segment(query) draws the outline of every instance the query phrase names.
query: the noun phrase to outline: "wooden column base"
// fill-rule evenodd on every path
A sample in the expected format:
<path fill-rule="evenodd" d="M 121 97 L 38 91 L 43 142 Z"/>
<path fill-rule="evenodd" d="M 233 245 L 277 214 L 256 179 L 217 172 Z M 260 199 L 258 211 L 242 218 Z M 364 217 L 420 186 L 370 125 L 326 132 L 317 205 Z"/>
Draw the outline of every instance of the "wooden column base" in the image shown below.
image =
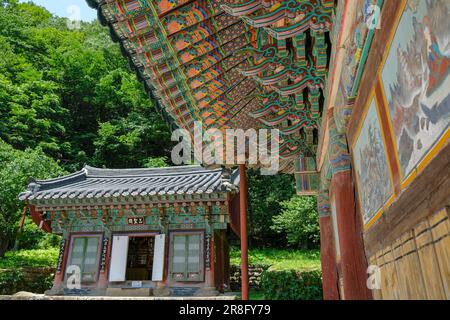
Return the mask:
<path fill-rule="evenodd" d="M 63 272 L 59 272 L 61 273 L 56 273 L 53 283 L 52 289 L 50 290 L 55 290 L 57 291 L 64 287 L 64 276 Z"/>
<path fill-rule="evenodd" d="M 156 283 L 156 286 L 153 291 L 153 295 L 156 296 L 163 297 L 170 296 L 171 293 L 169 288 L 167 286 L 166 281 L 161 281 Z"/>
<path fill-rule="evenodd" d="M 322 284 L 323 288 L 323 296 L 324 300 L 339 300 L 338 281 L 337 269 L 336 262 L 336 257 L 334 245 L 334 241 L 331 218 L 330 215 L 326 217 L 320 217 L 319 221 L 320 227 L 320 239 L 321 245 L 320 249 L 321 259 L 322 274 L 323 282 Z"/>
<path fill-rule="evenodd" d="M 367 287 L 367 261 L 365 255 L 362 233 L 361 218 L 357 216 L 353 182 L 351 170 L 335 173 L 331 181 L 330 198 L 335 200 L 335 204 L 340 246 L 341 267 L 343 280 L 345 299 L 350 300 L 363 300 L 372 299 L 371 291 Z"/>
<path fill-rule="evenodd" d="M 99 288 L 103 289 L 108 287 L 109 282 L 108 280 L 108 276 L 107 272 L 102 272 L 99 277 L 98 284 L 98 288 Z"/>

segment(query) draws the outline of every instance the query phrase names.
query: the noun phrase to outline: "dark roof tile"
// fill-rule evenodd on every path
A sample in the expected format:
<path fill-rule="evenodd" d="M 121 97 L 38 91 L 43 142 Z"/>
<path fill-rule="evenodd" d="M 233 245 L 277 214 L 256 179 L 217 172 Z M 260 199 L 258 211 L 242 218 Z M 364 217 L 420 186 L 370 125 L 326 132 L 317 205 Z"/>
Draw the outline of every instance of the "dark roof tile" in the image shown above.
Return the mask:
<path fill-rule="evenodd" d="M 197 194 L 217 192 L 226 192 L 236 189 L 236 174 L 226 175 L 223 169 L 206 169 L 200 166 L 187 166 L 145 169 L 102 169 L 85 166 L 82 170 L 66 176 L 45 181 L 31 180 L 26 191 L 19 195 L 19 200 L 65 199 L 104 198 L 126 196 L 163 195 L 182 194 Z"/>

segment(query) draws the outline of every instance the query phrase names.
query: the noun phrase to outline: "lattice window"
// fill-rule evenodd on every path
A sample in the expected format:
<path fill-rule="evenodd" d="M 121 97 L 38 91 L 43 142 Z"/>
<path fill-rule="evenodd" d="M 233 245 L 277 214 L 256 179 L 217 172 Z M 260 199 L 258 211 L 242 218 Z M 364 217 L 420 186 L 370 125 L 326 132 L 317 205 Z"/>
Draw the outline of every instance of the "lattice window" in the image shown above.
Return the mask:
<path fill-rule="evenodd" d="M 171 273 L 172 279 L 179 281 L 203 281 L 203 271 L 204 267 L 203 254 L 203 234 L 199 233 L 193 234 L 172 234 L 171 237 L 172 248 Z"/>
<path fill-rule="evenodd" d="M 96 282 L 96 278 L 98 269 L 99 257 L 99 250 L 100 236 L 90 236 L 86 237 L 73 237 L 72 240 L 73 241 L 71 255 L 69 262 L 69 265 L 75 265 L 79 267 L 81 272 L 81 282 L 86 283 Z"/>

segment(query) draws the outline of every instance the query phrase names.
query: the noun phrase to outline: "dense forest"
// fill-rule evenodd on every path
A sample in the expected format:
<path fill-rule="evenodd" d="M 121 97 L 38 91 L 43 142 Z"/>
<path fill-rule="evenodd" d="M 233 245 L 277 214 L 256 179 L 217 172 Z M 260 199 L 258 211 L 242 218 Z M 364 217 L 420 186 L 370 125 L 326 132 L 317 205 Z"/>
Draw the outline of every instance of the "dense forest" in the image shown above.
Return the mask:
<path fill-rule="evenodd" d="M 78 170 L 85 164 L 109 168 L 130 167 L 161 166 L 167 163 L 171 148 L 169 128 L 155 109 L 152 101 L 146 94 L 123 58 L 117 45 L 112 42 L 106 29 L 96 23 L 81 23 L 80 29 L 70 31 L 66 19 L 56 17 L 37 5 L 0 0 L 0 201 L 0 254 L 12 244 L 23 204 L 17 202 L 17 195 L 26 186 L 29 176 L 43 179 Z"/>
<path fill-rule="evenodd" d="M 56 17 L 43 8 L 30 3 L 19 3 L 14 0 L 0 0 L 0 256 L 15 245 L 24 248 L 44 247 L 57 244 L 57 237 L 42 234 L 27 218 L 24 231 L 19 242 L 15 241 L 23 204 L 17 200 L 17 195 L 24 190 L 30 176 L 40 179 L 53 177 L 78 170 L 85 164 L 93 166 L 115 168 L 150 167 L 170 165 L 169 155 L 173 144 L 169 128 L 155 108 L 152 99 L 146 95 L 135 74 L 130 70 L 117 45 L 111 41 L 107 30 L 95 22 L 81 24 L 79 29 L 73 30 L 68 28 L 66 19 Z M 267 178 L 250 171 L 249 184 L 249 199 L 250 243 L 255 246 L 282 246 L 305 247 L 316 246 L 318 242 L 317 214 L 314 199 L 293 197 L 295 191 L 293 177 L 285 174 Z M 307 229 L 301 227 L 307 222 Z"/>
<path fill-rule="evenodd" d="M 38 148 L 59 162 L 62 167 L 68 170 L 77 170 L 84 163 L 112 168 L 145 166 L 156 158 L 166 158 L 171 148 L 169 129 L 160 116 L 156 113 L 152 102 L 145 94 L 135 75 L 128 70 L 126 59 L 122 57 L 118 46 L 112 43 L 106 29 L 95 23 L 81 23 L 80 30 L 68 30 L 66 19 L 55 17 L 43 8 L 30 4 L 17 4 L 11 0 L 3 2 L 0 19 L 0 139 L 17 149 Z"/>

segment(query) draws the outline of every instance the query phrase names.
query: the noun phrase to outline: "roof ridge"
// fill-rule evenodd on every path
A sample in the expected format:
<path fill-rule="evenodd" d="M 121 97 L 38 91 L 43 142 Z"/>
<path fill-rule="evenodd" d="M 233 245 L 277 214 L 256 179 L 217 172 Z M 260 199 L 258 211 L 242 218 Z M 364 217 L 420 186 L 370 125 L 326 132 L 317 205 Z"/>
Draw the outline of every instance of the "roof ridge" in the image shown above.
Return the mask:
<path fill-rule="evenodd" d="M 178 193 L 182 192 L 188 194 L 195 193 L 226 192 L 236 190 L 229 175 L 228 171 L 222 168 L 210 169 L 200 166 L 186 166 L 161 168 L 157 170 L 149 168 L 139 169 L 106 169 L 94 170 L 97 168 L 86 166 L 80 171 L 60 178 L 43 181 L 33 181 L 29 183 L 27 190 L 19 195 L 19 200 L 26 200 L 55 199 L 68 197 L 81 199 L 88 194 L 95 194 L 102 190 L 102 197 L 128 196 L 132 193 L 139 195 L 158 195 Z"/>
<path fill-rule="evenodd" d="M 40 185 L 45 185 L 54 183 L 59 182 L 57 183 L 62 182 L 73 179 L 74 178 L 78 178 L 83 176 L 87 177 L 87 172 L 84 168 L 80 170 L 70 174 L 60 177 L 42 180 L 35 179 L 31 177 L 29 182 L 33 182 Z"/>
<path fill-rule="evenodd" d="M 82 168 L 84 168 L 88 170 L 92 169 L 96 170 L 113 171 L 117 170 L 128 171 L 139 171 L 137 170 L 154 171 L 167 169 L 180 168 L 178 169 L 191 168 L 202 168 L 206 170 L 203 166 L 199 165 L 189 165 L 175 166 L 161 167 L 145 168 L 147 167 L 141 168 L 102 168 L 86 165 Z"/>
<path fill-rule="evenodd" d="M 193 174 L 202 174 L 215 173 L 223 170 L 221 168 L 215 169 L 208 169 L 199 165 L 190 165 L 188 166 L 176 166 L 156 168 L 141 168 L 119 169 L 96 168 L 88 166 L 85 166 L 87 178 L 108 178 L 112 177 L 117 178 L 144 177 L 159 176 L 171 176 Z"/>
<path fill-rule="evenodd" d="M 82 169 L 73 173 L 60 177 L 43 180 L 38 180 L 30 177 L 29 185 L 32 184 L 45 188 L 51 187 L 53 185 L 62 185 L 67 184 L 75 180 L 93 178 L 113 178 L 120 179 L 145 177 L 166 176 L 168 177 L 173 176 L 201 174 L 212 174 L 223 171 L 223 168 L 212 169 L 208 169 L 200 165 L 173 166 L 157 168 L 129 168 L 121 169 L 97 168 L 85 165 Z"/>

